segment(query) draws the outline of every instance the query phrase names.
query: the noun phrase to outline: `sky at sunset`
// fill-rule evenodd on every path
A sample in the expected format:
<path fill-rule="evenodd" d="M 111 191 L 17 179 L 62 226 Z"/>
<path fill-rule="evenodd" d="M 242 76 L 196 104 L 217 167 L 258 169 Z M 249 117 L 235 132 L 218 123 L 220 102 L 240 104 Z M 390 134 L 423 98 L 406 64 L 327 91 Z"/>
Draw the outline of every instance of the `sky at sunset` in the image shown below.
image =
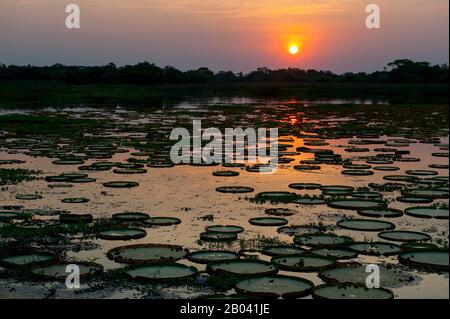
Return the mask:
<path fill-rule="evenodd" d="M 372 71 L 383 68 L 388 62 L 398 58 L 409 58 L 414 60 L 429 61 L 435 64 L 448 63 L 449 45 L 449 0 L 192 0 L 0 0 L 0 63 L 46 65 L 57 63 L 85 65 L 95 65 L 113 62 L 119 65 L 148 61 L 161 66 L 171 65 L 184 70 L 206 66 L 213 70 L 228 70 L 247 72 L 262 66 L 273 68 L 297 67 L 329 70 L 340 73 L 347 71 Z M 71 3 L 78 4 L 81 10 L 81 28 L 69 30 L 65 26 L 65 6 Z M 365 25 L 366 16 L 365 7 L 372 2 L 381 7 L 381 29 L 367 29 Z M 300 51 L 297 55 L 289 55 L 289 44 L 298 42 Z"/>

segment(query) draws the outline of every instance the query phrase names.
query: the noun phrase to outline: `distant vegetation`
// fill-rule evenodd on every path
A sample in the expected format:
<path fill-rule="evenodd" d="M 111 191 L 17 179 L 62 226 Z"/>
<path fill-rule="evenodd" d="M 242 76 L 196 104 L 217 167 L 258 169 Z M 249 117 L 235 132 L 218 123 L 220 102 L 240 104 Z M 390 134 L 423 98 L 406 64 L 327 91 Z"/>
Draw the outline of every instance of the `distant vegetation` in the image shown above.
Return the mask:
<path fill-rule="evenodd" d="M 296 68 L 273 70 L 266 68 L 261 68 L 247 74 L 235 73 L 228 71 L 222 71 L 215 73 L 207 68 L 201 68 L 184 72 L 170 66 L 163 68 L 147 62 L 119 67 L 112 63 L 104 66 L 67 66 L 60 64 L 42 67 L 30 66 L 0 65 L 0 81 L 31 80 L 57 81 L 69 84 L 131 84 L 148 85 L 226 83 L 259 83 L 263 82 L 284 83 L 449 83 L 449 70 L 448 65 L 432 65 L 427 62 L 415 62 L 405 59 L 390 62 L 384 70 L 371 73 L 353 73 L 335 74 L 329 71 L 307 70 Z"/>

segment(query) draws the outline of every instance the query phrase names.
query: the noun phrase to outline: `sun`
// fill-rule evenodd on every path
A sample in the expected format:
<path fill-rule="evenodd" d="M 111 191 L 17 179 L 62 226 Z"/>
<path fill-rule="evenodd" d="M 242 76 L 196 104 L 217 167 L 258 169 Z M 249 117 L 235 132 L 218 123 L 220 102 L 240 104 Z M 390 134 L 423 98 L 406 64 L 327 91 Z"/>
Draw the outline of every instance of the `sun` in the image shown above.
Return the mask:
<path fill-rule="evenodd" d="M 295 44 L 293 44 L 289 46 L 289 53 L 292 55 L 297 55 L 299 52 L 299 46 Z"/>

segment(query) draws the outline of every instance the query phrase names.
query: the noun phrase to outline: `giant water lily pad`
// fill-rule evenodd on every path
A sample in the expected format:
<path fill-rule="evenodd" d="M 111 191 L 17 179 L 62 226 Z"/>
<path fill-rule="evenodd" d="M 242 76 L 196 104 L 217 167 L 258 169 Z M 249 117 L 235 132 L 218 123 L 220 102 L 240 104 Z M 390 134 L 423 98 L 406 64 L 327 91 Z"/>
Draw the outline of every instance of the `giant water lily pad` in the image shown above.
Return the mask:
<path fill-rule="evenodd" d="M 417 249 L 415 250 L 409 250 L 401 253 L 398 258 L 401 263 L 415 268 L 427 270 L 444 271 L 448 272 L 449 268 L 449 254 L 448 250 L 444 249 Z"/>
<path fill-rule="evenodd" d="M 381 208 L 377 209 L 364 209 L 358 210 L 358 214 L 364 216 L 368 217 L 385 218 L 391 218 L 400 217 L 404 214 L 401 210 L 389 208 Z"/>
<path fill-rule="evenodd" d="M 113 182 L 109 182 L 103 183 L 103 186 L 109 188 L 131 188 L 139 186 L 139 183 L 130 181 L 111 181 Z"/>
<path fill-rule="evenodd" d="M 420 218 L 428 218 L 445 219 L 449 219 L 449 208 L 447 207 L 423 206 L 420 206 L 416 207 L 411 207 L 406 209 L 405 212 L 407 215 Z"/>
<path fill-rule="evenodd" d="M 327 202 L 328 206 L 333 208 L 340 209 L 357 210 L 366 209 L 383 208 L 384 208 L 388 205 L 383 201 L 375 200 L 353 199 L 344 199 L 340 200 L 334 200 Z"/>
<path fill-rule="evenodd" d="M 192 278 L 196 275 L 198 271 L 195 267 L 174 263 L 165 263 L 161 264 L 146 264 L 134 266 L 124 272 L 132 278 L 137 281 L 148 282 L 168 282 Z"/>
<path fill-rule="evenodd" d="M 324 247 L 322 248 L 315 248 L 310 251 L 313 254 L 339 260 L 346 259 L 352 259 L 357 257 L 358 253 L 355 251 L 341 247 Z"/>
<path fill-rule="evenodd" d="M 177 218 L 173 217 L 151 217 L 144 220 L 143 219 L 143 223 L 144 223 L 151 226 L 166 226 L 177 225 L 181 223 L 181 220 Z"/>
<path fill-rule="evenodd" d="M 345 229 L 360 231 L 379 231 L 390 230 L 395 228 L 395 224 L 385 221 L 376 220 L 370 219 L 348 219 L 346 220 L 342 220 L 336 223 L 338 226 Z"/>
<path fill-rule="evenodd" d="M 208 273 L 225 273 L 238 276 L 244 276 L 267 275 L 276 274 L 278 271 L 278 267 L 271 263 L 263 261 L 257 260 L 234 260 L 232 261 L 227 261 L 217 262 L 211 263 L 207 265 L 206 269 Z"/>
<path fill-rule="evenodd" d="M 52 280 L 66 280 L 68 274 L 72 272 L 70 266 L 78 266 L 80 278 L 85 279 L 94 275 L 100 274 L 103 270 L 103 266 L 93 263 L 76 262 L 72 263 L 66 263 L 60 263 L 52 265 L 35 267 L 31 271 L 31 273 L 41 278 Z"/>
<path fill-rule="evenodd" d="M 365 265 L 351 264 L 353 265 L 345 265 L 335 268 L 323 270 L 319 274 L 319 278 L 328 283 L 342 283 L 365 284 L 368 276 L 372 273 L 372 270 Z M 418 278 L 404 271 L 398 267 L 391 266 L 378 265 L 380 276 L 380 284 L 382 287 L 395 288 L 417 283 Z"/>
<path fill-rule="evenodd" d="M 125 213 L 121 213 L 113 214 L 112 217 L 113 219 L 121 221 L 129 222 L 138 221 L 142 221 L 149 218 L 150 217 L 148 214 L 139 212 L 123 212 Z"/>
<path fill-rule="evenodd" d="M 220 261 L 225 261 L 239 259 L 239 254 L 230 251 L 212 250 L 205 250 L 201 251 L 197 251 L 189 253 L 186 257 L 189 260 L 196 263 L 206 264 L 208 263 Z"/>
<path fill-rule="evenodd" d="M 343 284 L 323 285 L 318 286 L 313 289 L 312 294 L 313 298 L 318 299 L 393 299 L 394 295 L 391 291 L 383 288 L 374 288 L 370 289 L 363 285 L 347 284 Z"/>
<path fill-rule="evenodd" d="M 297 298 L 309 295 L 314 285 L 311 281 L 297 277 L 277 275 L 270 276 L 267 276 L 245 279 L 235 284 L 235 289 L 238 293 L 247 294 L 253 296 L 269 298 L 276 298 L 280 297 L 287 298 Z"/>
<path fill-rule="evenodd" d="M 141 244 L 139 245 L 133 245 L 117 247 L 110 250 L 107 253 L 108 258 L 120 263 L 134 264 L 135 263 L 154 263 L 178 260 L 184 258 L 189 251 L 180 246 L 159 244 Z"/>
<path fill-rule="evenodd" d="M 305 246 L 313 247 L 328 246 L 342 245 L 351 242 L 352 240 L 351 238 L 344 236 L 340 236 L 333 234 L 307 234 L 305 235 L 298 235 L 294 237 L 294 243 L 298 245 Z"/>
<path fill-rule="evenodd" d="M 255 218 L 251 218 L 249 221 L 250 224 L 260 226 L 282 226 L 287 224 L 288 222 L 286 219 L 277 217 L 259 217 Z"/>
<path fill-rule="evenodd" d="M 290 271 L 308 272 L 312 272 L 334 266 L 336 263 L 335 259 L 330 258 L 316 255 L 311 255 L 304 254 L 300 255 L 277 256 L 272 258 L 272 262 L 280 267 L 280 269 Z"/>
<path fill-rule="evenodd" d="M 53 254 L 49 252 L 36 251 L 32 252 L 21 253 L 4 256 L 0 258 L 0 265 L 7 267 L 11 267 L 28 266 L 35 265 L 48 264 L 56 261 L 57 257 Z"/>
<path fill-rule="evenodd" d="M 265 210 L 265 213 L 269 215 L 278 216 L 291 216 L 299 213 L 299 211 L 297 210 L 286 208 L 270 208 Z"/>
<path fill-rule="evenodd" d="M 212 225 L 214 226 L 210 226 L 206 227 L 206 231 L 210 232 L 229 233 L 240 233 L 244 231 L 244 228 L 240 226 L 230 225 L 224 225 L 226 226 L 218 225 Z"/>
<path fill-rule="evenodd" d="M 291 236 L 300 235 L 313 234 L 320 233 L 321 231 L 318 227 L 306 225 L 293 225 L 291 226 L 284 226 L 277 229 L 278 234 L 279 233 L 284 234 Z"/>
<path fill-rule="evenodd" d="M 305 250 L 299 247 L 293 246 L 282 245 L 280 246 L 273 246 L 265 247 L 261 252 L 266 255 L 270 256 L 287 255 L 297 255 L 301 254 L 305 252 Z"/>
<path fill-rule="evenodd" d="M 240 186 L 224 186 L 216 188 L 216 191 L 224 193 L 250 193 L 254 191 L 254 189 L 250 187 Z"/>
<path fill-rule="evenodd" d="M 103 230 L 98 233 L 96 237 L 107 240 L 124 240 L 139 239 L 145 237 L 147 234 L 145 230 L 144 229 L 134 228 L 114 228 L 116 229 L 107 230 Z"/>
<path fill-rule="evenodd" d="M 410 231 L 406 231 L 397 230 L 393 231 L 385 231 L 378 234 L 379 237 L 386 240 L 402 242 L 406 242 L 425 241 L 431 240 L 431 236 L 427 234 L 418 232 Z"/>
<path fill-rule="evenodd" d="M 232 241 L 236 240 L 238 236 L 237 233 L 233 232 L 221 232 L 205 231 L 207 232 L 202 232 L 200 235 L 200 239 L 206 241 Z"/>
<path fill-rule="evenodd" d="M 401 247 L 395 244 L 383 242 L 361 242 L 357 243 L 353 243 L 348 245 L 347 247 L 363 255 L 381 256 L 385 256 L 396 255 L 401 251 Z"/>

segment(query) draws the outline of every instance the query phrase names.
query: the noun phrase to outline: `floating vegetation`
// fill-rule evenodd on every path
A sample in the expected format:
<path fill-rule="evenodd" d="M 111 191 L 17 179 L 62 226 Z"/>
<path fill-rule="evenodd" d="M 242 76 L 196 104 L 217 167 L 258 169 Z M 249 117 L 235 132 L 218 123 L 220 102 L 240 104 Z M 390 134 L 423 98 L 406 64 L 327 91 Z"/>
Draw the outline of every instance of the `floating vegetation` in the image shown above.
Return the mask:
<path fill-rule="evenodd" d="M 177 225 L 181 223 L 181 221 L 179 218 L 171 217 L 150 217 L 142 221 L 143 223 L 150 226 L 168 226 Z"/>
<path fill-rule="evenodd" d="M 245 279 L 236 283 L 235 288 L 238 293 L 259 297 L 272 298 L 297 298 L 304 297 L 310 294 L 311 290 L 315 285 L 310 281 L 302 278 L 289 276 L 275 275 L 267 276 Z"/>
<path fill-rule="evenodd" d="M 270 275 L 278 273 L 278 267 L 271 263 L 265 261 L 255 260 L 233 260 L 231 261 L 225 261 L 215 262 L 211 263 L 206 266 L 206 271 L 211 274 L 227 274 L 235 276 L 247 276 Z"/>
<path fill-rule="evenodd" d="M 174 263 L 165 263 L 161 264 L 148 265 L 148 264 L 133 266 L 125 271 L 125 273 L 134 280 L 141 282 L 171 282 L 189 279 L 194 277 L 198 271 L 195 267 Z"/>
<path fill-rule="evenodd" d="M 31 271 L 32 274 L 41 279 L 48 280 L 58 280 L 65 281 L 67 278 L 69 266 L 74 264 L 72 263 L 59 263 L 54 265 L 42 266 L 34 267 Z M 76 262 L 76 266 L 78 267 L 79 271 L 79 275 L 81 279 L 87 279 L 94 276 L 101 274 L 103 271 L 103 266 L 95 263 Z"/>
<path fill-rule="evenodd" d="M 127 181 L 112 181 L 114 182 L 109 182 L 103 183 L 103 186 L 109 188 L 131 188 L 139 186 L 139 183 L 135 182 Z"/>
<path fill-rule="evenodd" d="M 266 255 L 270 256 L 289 255 L 297 255 L 301 254 L 305 252 L 305 250 L 299 247 L 293 246 L 289 246 L 286 245 L 282 246 L 269 246 L 264 248 L 261 252 Z"/>
<path fill-rule="evenodd" d="M 211 232 L 230 233 L 240 233 L 244 231 L 244 228 L 240 226 L 228 225 L 224 226 L 220 225 L 212 225 L 214 226 L 210 226 L 206 227 L 206 231 Z"/>
<path fill-rule="evenodd" d="M 278 216 L 291 216 L 299 213 L 299 211 L 297 210 L 286 208 L 270 208 L 265 210 L 265 213 L 269 215 Z"/>
<path fill-rule="evenodd" d="M 238 259 L 240 258 L 239 254 L 236 253 L 231 251 L 209 250 L 204 250 L 202 251 L 198 251 L 192 252 L 187 255 L 186 256 L 187 259 L 193 262 L 202 264 L 206 264 L 219 261 L 225 261 Z"/>
<path fill-rule="evenodd" d="M 233 177 L 241 175 L 238 173 L 240 172 L 233 171 L 229 171 L 229 170 L 227 171 L 217 171 L 213 172 L 213 176 L 222 177 Z"/>
<path fill-rule="evenodd" d="M 296 235 L 293 240 L 295 244 L 302 246 L 314 247 L 342 245 L 353 241 L 351 238 L 344 236 L 340 236 L 333 234 L 307 234 L 305 235 Z"/>
<path fill-rule="evenodd" d="M 240 186 L 224 186 L 216 188 L 216 191 L 223 193 L 250 193 L 254 191 L 254 189 L 250 187 Z"/>
<path fill-rule="evenodd" d="M 352 250 L 344 248 L 338 247 L 326 247 L 322 248 L 315 248 L 309 251 L 313 254 L 339 260 L 348 259 L 352 259 L 357 257 L 358 253 Z"/>
<path fill-rule="evenodd" d="M 346 199 L 342 200 L 332 200 L 327 202 L 327 205 L 332 208 L 340 209 L 357 210 L 368 209 L 372 209 L 385 208 L 387 205 L 384 201 L 376 200 L 350 199 Z"/>
<path fill-rule="evenodd" d="M 149 218 L 150 217 L 148 214 L 139 212 L 126 212 L 122 213 L 117 213 L 112 215 L 112 218 L 119 221 L 128 222 L 134 222 L 143 221 Z"/>
<path fill-rule="evenodd" d="M 391 291 L 383 288 L 374 288 L 370 289 L 363 285 L 347 284 L 343 284 L 321 285 L 314 288 L 312 292 L 313 299 L 383 299 L 393 299 L 394 295 Z"/>
<path fill-rule="evenodd" d="M 405 210 L 405 214 L 411 216 L 419 218 L 428 218 L 445 219 L 449 219 L 449 208 L 447 207 L 431 206 L 419 206 L 417 207 L 412 207 L 408 208 Z"/>
<path fill-rule="evenodd" d="M 449 254 L 448 250 L 444 249 L 418 249 L 416 250 L 410 250 L 400 253 L 398 257 L 401 263 L 409 266 L 423 270 L 442 271 L 449 271 Z"/>
<path fill-rule="evenodd" d="M 347 219 L 336 222 L 340 228 L 358 231 L 380 231 L 391 230 L 395 228 L 395 224 L 385 221 L 366 219 Z"/>
<path fill-rule="evenodd" d="M 251 218 L 249 221 L 250 224 L 258 226 L 282 226 L 287 224 L 288 222 L 286 219 L 277 217 L 259 217 L 255 218 Z"/>
<path fill-rule="evenodd" d="M 32 170 L 22 169 L 18 168 L 14 169 L 0 168 L 0 184 L 1 186 L 6 185 L 13 185 L 24 182 L 32 181 L 38 178 L 37 175 L 41 174 L 40 173 L 40 172 Z M 7 162 L 3 164 L 10 163 L 8 162 Z"/>
<path fill-rule="evenodd" d="M 370 217 L 383 218 L 393 218 L 400 217 L 404 214 L 401 210 L 389 208 L 382 208 L 378 209 L 362 209 L 358 210 L 358 214 L 362 216 Z"/>
<path fill-rule="evenodd" d="M 108 230 L 104 230 L 100 231 L 97 235 L 97 237 L 106 240 L 126 240 L 139 239 L 145 237 L 147 234 L 145 230 L 144 229 L 134 228 L 113 228 L 115 229 Z"/>
<path fill-rule="evenodd" d="M 39 251 L 31 251 L 29 252 L 19 253 L 0 257 L 0 265 L 4 267 L 20 267 L 36 265 L 49 264 L 56 261 L 57 257 L 53 254 L 49 252 Z"/>
<path fill-rule="evenodd" d="M 189 251 L 180 246 L 159 244 L 139 244 L 137 245 L 133 245 L 117 247 L 110 250 L 107 253 L 108 258 L 119 263 L 133 264 L 138 263 L 151 263 L 172 262 L 184 258 Z"/>
<path fill-rule="evenodd" d="M 271 262 L 277 265 L 280 269 L 289 271 L 306 272 L 314 272 L 334 266 L 336 263 L 335 259 L 330 258 L 316 255 L 301 254 L 303 255 L 276 256 L 272 258 Z"/>
<path fill-rule="evenodd" d="M 418 232 L 408 231 L 403 231 L 397 230 L 395 231 L 385 231 L 378 234 L 378 238 L 379 237 L 386 240 L 403 242 L 418 241 L 426 241 L 431 240 L 431 236 L 427 234 Z"/>
<path fill-rule="evenodd" d="M 346 246 L 360 254 L 364 255 L 377 256 L 384 256 L 397 255 L 401 251 L 401 247 L 395 244 L 383 242 L 363 242 L 359 243 L 352 243 Z"/>

